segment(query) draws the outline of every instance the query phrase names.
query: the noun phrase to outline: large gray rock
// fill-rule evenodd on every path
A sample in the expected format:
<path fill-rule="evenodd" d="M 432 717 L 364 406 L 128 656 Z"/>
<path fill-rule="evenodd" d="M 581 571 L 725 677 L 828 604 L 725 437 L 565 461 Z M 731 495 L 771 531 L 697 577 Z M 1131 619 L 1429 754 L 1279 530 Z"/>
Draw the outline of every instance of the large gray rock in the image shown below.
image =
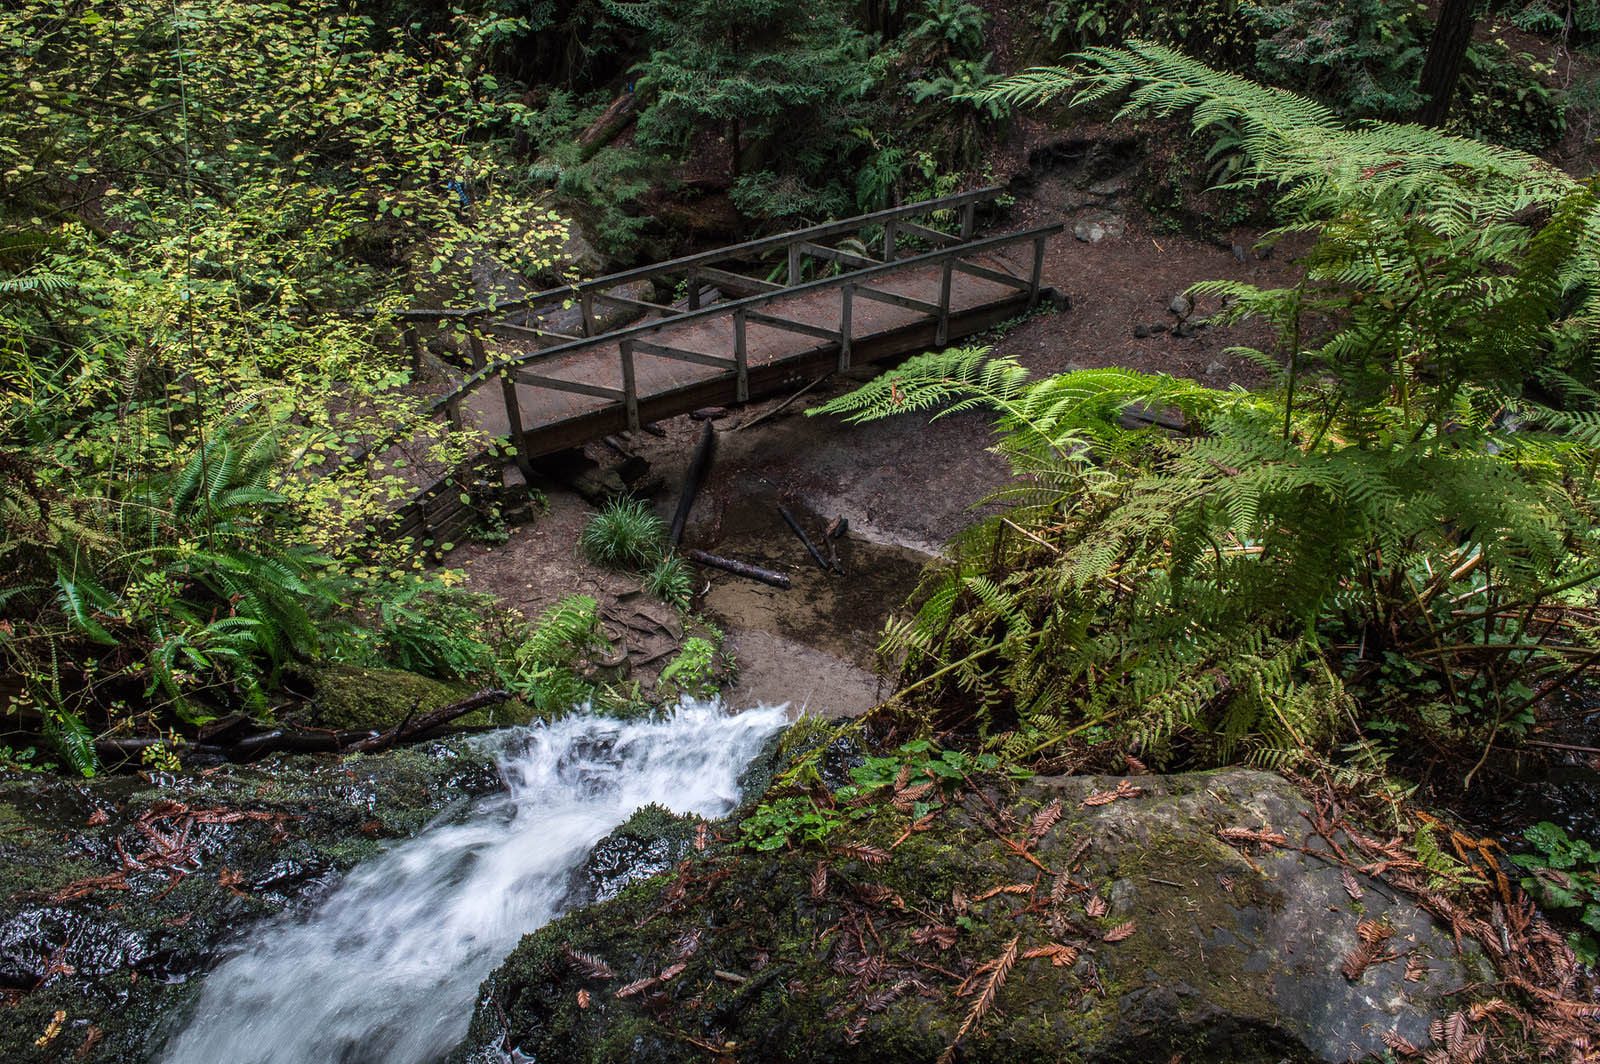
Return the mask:
<path fill-rule="evenodd" d="M 946 807 L 924 832 L 905 832 L 914 812 L 880 806 L 833 829 L 826 848 L 711 853 L 529 935 L 489 982 L 458 1062 L 488 1060 L 512 1047 L 528 1060 L 698 1062 L 711 1044 L 742 1061 L 928 1062 L 955 1045 L 954 1061 L 1123 1064 L 1341 1062 L 1383 1053 L 1386 1032 L 1427 1045 L 1430 1019 L 1461 1004 L 1447 995 L 1488 975 L 1481 958 L 1465 954 L 1409 899 L 1356 872 L 1349 889 L 1327 843 L 1308 829 L 1309 807 L 1292 786 L 1270 773 L 1231 771 L 1126 780 L 1137 792 L 1098 804 L 1125 781 L 1091 777 L 1042 778 L 991 799 L 1013 819 L 997 835 L 989 802 L 970 796 L 961 808 Z M 1384 958 L 1349 978 L 1342 970 L 1364 920 L 1390 932 Z M 1063 816 L 1031 847 L 1037 866 L 1000 839 L 1024 839 L 1033 815 L 1058 800 Z M 958 1039 L 993 970 L 983 965 L 1009 953 L 1015 961 L 990 1004 Z M 1285 837 L 1281 844 L 1230 843 L 1220 832 L 1231 827 Z"/>

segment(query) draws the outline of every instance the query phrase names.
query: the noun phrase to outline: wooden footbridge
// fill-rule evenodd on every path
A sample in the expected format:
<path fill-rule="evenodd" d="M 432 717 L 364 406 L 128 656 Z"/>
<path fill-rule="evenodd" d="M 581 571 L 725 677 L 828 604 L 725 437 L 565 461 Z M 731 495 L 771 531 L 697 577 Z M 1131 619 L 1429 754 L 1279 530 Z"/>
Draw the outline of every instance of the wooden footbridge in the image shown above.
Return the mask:
<path fill-rule="evenodd" d="M 407 311 L 402 322 L 412 356 L 420 359 L 425 329 L 464 332 L 474 370 L 431 408 L 453 426 L 512 440 L 516 462 L 527 472 L 530 459 L 706 406 L 742 403 L 783 391 L 828 372 L 946 345 L 1030 310 L 1040 301 L 1045 242 L 1063 227 L 1054 225 L 991 236 L 975 236 L 976 211 L 1002 193 L 990 188 L 893 208 L 626 271 L 489 307 Z M 408 508 L 400 532 L 437 531 L 445 515 L 429 515 L 428 497 L 451 499 L 460 493 L 436 486 Z"/>

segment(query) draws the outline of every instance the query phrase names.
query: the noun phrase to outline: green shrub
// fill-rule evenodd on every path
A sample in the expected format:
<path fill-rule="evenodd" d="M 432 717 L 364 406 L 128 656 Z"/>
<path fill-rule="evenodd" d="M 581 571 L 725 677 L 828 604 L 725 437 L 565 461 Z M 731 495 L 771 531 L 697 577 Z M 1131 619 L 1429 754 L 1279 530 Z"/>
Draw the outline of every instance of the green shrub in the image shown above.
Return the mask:
<path fill-rule="evenodd" d="M 672 553 L 664 553 L 654 564 L 645 576 L 643 586 L 647 592 L 662 601 L 679 609 L 687 609 L 690 604 L 693 589 L 691 569 L 681 557 Z"/>
<path fill-rule="evenodd" d="M 666 693 L 677 693 L 699 698 L 709 698 L 718 690 L 717 665 L 718 648 L 715 643 L 700 637 L 691 637 L 685 641 L 678 654 L 660 673 L 660 685 Z"/>
<path fill-rule="evenodd" d="M 1524 838 L 1534 851 L 1513 856 L 1511 861 L 1528 872 L 1520 884 L 1548 911 L 1559 918 L 1577 923 L 1581 928 L 1570 933 L 1569 944 L 1582 962 L 1591 966 L 1600 963 L 1600 849 L 1582 839 L 1571 839 L 1563 828 L 1550 822 L 1540 822 L 1524 831 Z"/>
<path fill-rule="evenodd" d="M 617 499 L 608 503 L 587 522 L 580 535 L 580 547 L 591 561 L 609 568 L 639 569 L 652 564 L 660 558 L 665 547 L 665 526 L 644 501 L 633 499 Z"/>

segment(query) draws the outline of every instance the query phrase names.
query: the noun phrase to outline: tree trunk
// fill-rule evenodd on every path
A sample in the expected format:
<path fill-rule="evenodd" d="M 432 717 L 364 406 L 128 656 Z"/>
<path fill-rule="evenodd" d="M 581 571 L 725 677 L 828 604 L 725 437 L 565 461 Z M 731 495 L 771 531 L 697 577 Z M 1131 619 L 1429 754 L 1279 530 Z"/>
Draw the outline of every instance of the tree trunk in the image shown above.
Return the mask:
<path fill-rule="evenodd" d="M 1476 20 L 1474 0 L 1442 0 L 1419 86 L 1424 102 L 1416 117 L 1419 123 L 1431 126 L 1441 126 L 1450 109 Z"/>

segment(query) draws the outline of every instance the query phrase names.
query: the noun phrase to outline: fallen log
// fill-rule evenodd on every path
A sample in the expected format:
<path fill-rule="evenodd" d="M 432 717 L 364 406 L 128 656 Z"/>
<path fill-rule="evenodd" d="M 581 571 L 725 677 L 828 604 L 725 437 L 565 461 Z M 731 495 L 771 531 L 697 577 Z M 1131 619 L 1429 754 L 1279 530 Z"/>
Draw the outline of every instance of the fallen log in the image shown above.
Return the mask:
<path fill-rule="evenodd" d="M 680 544 L 687 520 L 715 452 L 716 431 L 711 421 L 707 420 L 703 425 L 701 435 L 685 474 L 677 506 L 669 528 L 669 542 L 675 546 Z"/>
<path fill-rule="evenodd" d="M 580 161 L 587 161 L 601 149 L 614 140 L 633 122 L 638 110 L 638 97 L 629 90 L 618 96 L 595 121 L 576 138 L 580 154 Z"/>
<path fill-rule="evenodd" d="M 817 565 L 826 572 L 830 570 L 830 566 L 791 513 L 780 504 L 777 508 L 779 514 L 798 538 Z"/>
<path fill-rule="evenodd" d="M 787 575 L 747 563 L 715 555 L 696 549 L 691 549 L 684 552 L 689 559 L 703 565 L 715 568 L 787 590 L 791 587 L 791 581 Z"/>
<path fill-rule="evenodd" d="M 370 729 L 325 730 L 276 728 L 251 734 L 231 743 L 204 742 L 184 743 L 179 748 L 182 753 L 237 761 L 250 760 L 274 753 L 377 752 L 421 737 L 463 715 L 511 700 L 511 692 L 499 689 L 486 689 L 461 700 L 420 715 L 414 708 L 393 728 L 381 732 Z M 97 751 L 105 761 L 138 760 L 145 749 L 163 744 L 165 740 L 158 737 L 143 738 L 103 738 L 96 741 Z"/>

